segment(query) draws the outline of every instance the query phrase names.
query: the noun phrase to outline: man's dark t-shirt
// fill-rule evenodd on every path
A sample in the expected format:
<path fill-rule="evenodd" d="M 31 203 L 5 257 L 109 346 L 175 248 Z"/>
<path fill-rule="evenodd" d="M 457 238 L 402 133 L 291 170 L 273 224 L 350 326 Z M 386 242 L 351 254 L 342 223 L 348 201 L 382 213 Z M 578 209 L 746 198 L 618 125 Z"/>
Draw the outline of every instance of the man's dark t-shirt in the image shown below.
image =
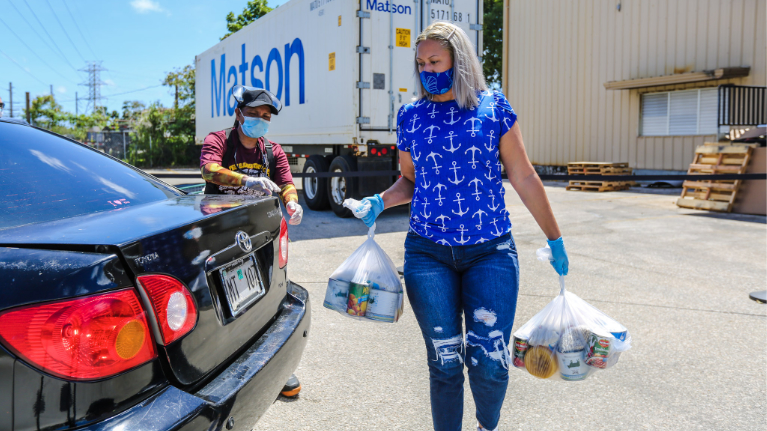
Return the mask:
<path fill-rule="evenodd" d="M 246 148 L 240 143 L 239 134 L 236 130 L 231 131 L 228 142 L 226 138 L 226 130 L 211 133 L 205 138 L 201 153 L 200 168 L 210 163 L 216 163 L 229 170 L 253 177 L 268 177 L 265 167 L 266 162 L 264 143 L 264 137 L 259 138 L 257 147 L 250 149 Z M 286 154 L 279 144 L 269 141 L 272 146 L 275 166 L 268 166 L 269 170 L 274 172 L 274 182 L 281 187 L 287 184 L 294 184 Z M 216 185 L 222 194 L 257 194 L 257 192 L 250 190 L 245 187 L 237 187 Z M 233 153 L 234 161 L 227 161 L 228 166 L 221 162 L 229 144 L 236 145 Z"/>

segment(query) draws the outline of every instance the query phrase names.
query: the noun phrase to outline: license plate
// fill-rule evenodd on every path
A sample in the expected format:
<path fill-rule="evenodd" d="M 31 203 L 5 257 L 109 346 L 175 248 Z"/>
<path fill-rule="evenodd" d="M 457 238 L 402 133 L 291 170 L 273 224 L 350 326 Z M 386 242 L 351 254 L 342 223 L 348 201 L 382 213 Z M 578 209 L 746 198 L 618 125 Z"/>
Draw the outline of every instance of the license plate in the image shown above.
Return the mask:
<path fill-rule="evenodd" d="M 235 315 L 248 305 L 264 294 L 264 290 L 263 283 L 258 266 L 255 261 L 255 257 L 251 254 L 234 262 L 226 267 L 220 270 L 220 274 L 222 285 L 228 301 L 232 314 Z"/>

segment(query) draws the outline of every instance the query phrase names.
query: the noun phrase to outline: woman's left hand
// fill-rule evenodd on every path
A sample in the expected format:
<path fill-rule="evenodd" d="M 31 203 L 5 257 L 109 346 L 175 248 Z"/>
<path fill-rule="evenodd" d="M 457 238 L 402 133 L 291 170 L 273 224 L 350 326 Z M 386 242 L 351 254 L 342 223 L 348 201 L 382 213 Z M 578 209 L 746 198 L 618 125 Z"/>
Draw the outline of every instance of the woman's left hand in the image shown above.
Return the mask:
<path fill-rule="evenodd" d="M 552 252 L 552 259 L 550 262 L 556 271 L 560 276 L 564 276 L 568 274 L 569 260 L 564 245 L 562 237 L 560 237 L 556 240 L 546 240 Z"/>
<path fill-rule="evenodd" d="M 567 275 L 567 271 L 571 261 L 567 257 L 567 251 L 565 251 L 565 243 L 560 235 L 559 239 L 545 241 L 549 243 L 549 248 L 551 248 L 551 266 L 553 266 L 558 275 Z"/>

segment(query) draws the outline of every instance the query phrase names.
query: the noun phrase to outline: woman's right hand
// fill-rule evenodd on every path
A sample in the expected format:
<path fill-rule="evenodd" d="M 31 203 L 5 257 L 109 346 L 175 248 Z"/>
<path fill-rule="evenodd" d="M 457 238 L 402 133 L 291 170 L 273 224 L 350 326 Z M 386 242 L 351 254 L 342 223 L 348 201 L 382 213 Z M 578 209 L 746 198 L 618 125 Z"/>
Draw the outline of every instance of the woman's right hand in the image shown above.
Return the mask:
<path fill-rule="evenodd" d="M 366 197 L 361 200 L 363 205 L 368 204 L 370 205 L 370 210 L 360 216 L 356 214 L 355 215 L 362 219 L 362 220 L 368 227 L 372 227 L 376 219 L 384 209 L 384 203 L 382 197 L 378 194 L 371 197 Z"/>

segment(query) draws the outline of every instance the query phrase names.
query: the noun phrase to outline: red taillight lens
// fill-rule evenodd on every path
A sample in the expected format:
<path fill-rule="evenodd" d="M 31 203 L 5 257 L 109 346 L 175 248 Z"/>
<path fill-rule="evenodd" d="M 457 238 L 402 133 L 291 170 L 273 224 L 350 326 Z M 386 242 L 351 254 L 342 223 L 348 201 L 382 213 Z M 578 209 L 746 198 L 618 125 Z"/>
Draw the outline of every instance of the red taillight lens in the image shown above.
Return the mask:
<path fill-rule="evenodd" d="M 382 155 L 386 155 L 388 152 L 389 151 L 385 148 L 382 148 L 380 151 L 380 152 Z"/>
<path fill-rule="evenodd" d="M 137 277 L 137 281 L 144 290 L 149 298 L 159 326 L 163 344 L 167 345 L 185 335 L 193 329 L 197 320 L 197 312 L 195 304 L 189 291 L 181 282 L 172 277 L 164 275 L 146 275 Z"/>
<path fill-rule="evenodd" d="M 287 265 L 288 261 L 288 244 L 289 240 L 288 235 L 288 225 L 283 217 L 280 227 L 279 244 L 279 267 L 283 268 Z"/>
<path fill-rule="evenodd" d="M 69 380 L 92 380 L 108 377 L 145 363 L 157 357 L 144 312 L 133 288 L 69 300 L 21 307 L 0 313 L 0 335 L 3 343 L 29 364 L 46 372 Z"/>
<path fill-rule="evenodd" d="M 377 150 L 375 148 L 371 148 L 370 151 L 371 155 L 373 155 L 377 154 Z"/>

